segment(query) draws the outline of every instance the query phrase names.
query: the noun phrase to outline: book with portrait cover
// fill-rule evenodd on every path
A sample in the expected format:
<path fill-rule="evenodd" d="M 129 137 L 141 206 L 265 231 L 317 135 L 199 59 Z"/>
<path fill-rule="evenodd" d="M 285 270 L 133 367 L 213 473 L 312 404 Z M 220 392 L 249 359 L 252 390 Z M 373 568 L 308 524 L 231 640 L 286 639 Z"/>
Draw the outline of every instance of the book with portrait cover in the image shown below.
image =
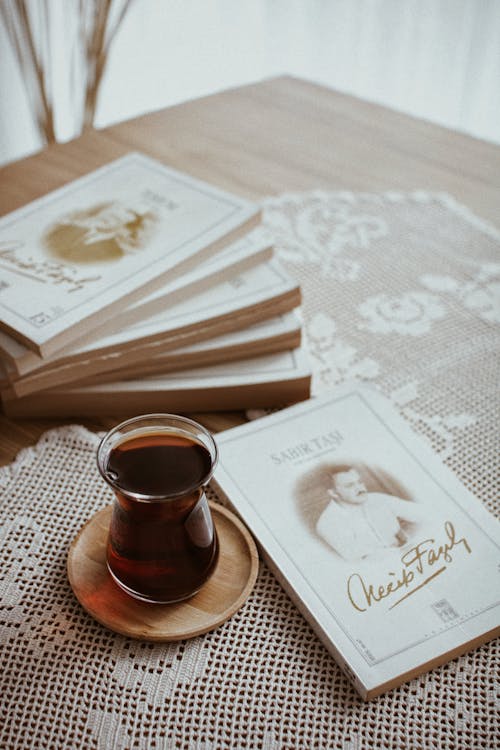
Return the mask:
<path fill-rule="evenodd" d="M 357 385 L 342 387 L 327 396 L 310 400 L 217 435 L 220 459 L 215 475 L 216 487 L 252 530 L 271 569 L 363 698 L 368 700 L 499 635 L 500 615 L 500 525 L 377 391 Z"/>
<path fill-rule="evenodd" d="M 259 222 L 260 212 L 254 204 L 169 168 L 157 161 L 138 153 L 130 153 L 40 198 L 0 219 L 0 328 L 42 356 L 49 356 L 108 315 L 113 314 L 157 289 L 170 278 L 188 271 L 200 259 L 209 257 L 227 243 L 245 234 Z"/>
<path fill-rule="evenodd" d="M 181 338 L 182 345 L 177 348 L 172 348 L 168 345 L 147 345 L 140 347 L 140 357 L 133 356 L 130 361 L 114 356 L 115 369 L 94 372 L 91 363 L 87 362 L 84 367 L 80 367 L 79 375 L 67 387 L 74 388 L 83 385 L 93 385 L 135 379 L 157 374 L 165 374 L 195 368 L 204 367 L 241 360 L 256 358 L 263 355 L 292 350 L 300 346 L 302 338 L 302 325 L 298 314 L 295 310 L 252 325 L 246 325 L 240 330 L 238 321 L 232 321 L 231 330 L 227 333 L 190 344 L 185 343 L 186 336 Z M 18 398 L 12 390 L 5 364 L 0 361 L 0 395 L 3 403 Z M 58 386 L 49 383 L 48 388 L 52 390 Z"/>
<path fill-rule="evenodd" d="M 138 413 L 169 412 L 217 411 L 267 407 L 292 403 L 308 398 L 310 394 L 311 371 L 307 355 L 301 347 L 292 350 L 165 374 L 113 382 L 102 382 L 89 386 L 56 388 L 15 399 L 3 400 L 2 406 L 5 414 L 11 417 L 64 416 L 89 416 L 110 413 L 116 415 L 131 416 Z"/>
<path fill-rule="evenodd" d="M 4 361 L 13 380 L 50 365 L 53 361 L 62 359 L 72 352 L 78 352 L 87 345 L 87 350 L 101 338 L 119 331 L 126 332 L 130 328 L 148 319 L 156 318 L 159 324 L 157 332 L 161 333 L 161 328 L 165 312 L 171 307 L 183 302 L 187 303 L 197 295 L 211 293 L 213 299 L 219 296 L 221 284 L 230 282 L 272 258 L 273 251 L 272 244 L 266 234 L 260 229 L 256 229 L 244 237 L 226 246 L 207 260 L 198 262 L 195 268 L 170 280 L 152 293 L 148 294 L 111 317 L 103 316 L 89 329 L 82 332 L 76 340 L 58 350 L 54 355 L 41 357 L 35 352 L 4 332 L 0 330 L 0 359 Z M 175 326 L 170 326 L 171 330 L 175 330 Z"/>
<path fill-rule="evenodd" d="M 290 278 L 276 260 L 268 260 L 217 284 L 209 289 L 171 304 L 162 312 L 136 322 L 123 329 L 118 324 L 115 331 L 95 338 L 76 347 L 62 350 L 54 356 L 44 360 L 42 365 L 21 377 L 10 374 L 12 396 L 24 396 L 49 388 L 62 386 L 89 376 L 124 368 L 131 364 L 142 362 L 155 354 L 218 336 L 229 331 L 239 330 L 293 309 L 300 304 L 300 286 Z"/>

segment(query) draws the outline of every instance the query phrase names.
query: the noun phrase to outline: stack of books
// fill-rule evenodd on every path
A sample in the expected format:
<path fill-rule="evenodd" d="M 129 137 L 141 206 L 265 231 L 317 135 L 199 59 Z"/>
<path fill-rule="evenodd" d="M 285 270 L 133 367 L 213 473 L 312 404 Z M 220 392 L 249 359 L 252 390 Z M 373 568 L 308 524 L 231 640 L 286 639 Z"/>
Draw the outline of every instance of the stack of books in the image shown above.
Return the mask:
<path fill-rule="evenodd" d="M 131 153 L 0 219 L 0 386 L 3 411 L 10 416 L 73 416 L 158 411 L 199 411 L 271 406 L 303 400 L 309 395 L 310 369 L 301 344 L 300 289 L 273 257 L 272 242 L 261 226 L 258 206 L 169 168 L 145 155 Z"/>

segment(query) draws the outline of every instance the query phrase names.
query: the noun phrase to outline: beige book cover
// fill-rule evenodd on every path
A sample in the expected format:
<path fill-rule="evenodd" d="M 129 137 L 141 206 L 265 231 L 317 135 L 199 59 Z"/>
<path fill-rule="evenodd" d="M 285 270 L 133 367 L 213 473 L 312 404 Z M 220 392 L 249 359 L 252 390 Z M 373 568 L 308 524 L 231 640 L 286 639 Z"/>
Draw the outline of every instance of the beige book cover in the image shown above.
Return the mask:
<path fill-rule="evenodd" d="M 206 292 L 222 283 L 236 277 L 260 264 L 272 258 L 273 250 L 272 241 L 267 233 L 259 228 L 254 230 L 244 237 L 222 249 L 216 256 L 198 264 L 196 268 L 182 275 L 168 284 L 117 314 L 100 332 L 109 333 L 120 328 L 125 328 L 153 315 L 163 313 L 171 306 L 186 301 L 188 297 Z"/>
<path fill-rule="evenodd" d="M 150 374 L 167 373 L 242 359 L 254 358 L 267 354 L 299 348 L 302 338 L 302 318 L 300 310 L 294 310 L 265 321 L 248 326 L 241 330 L 232 330 L 228 333 L 183 347 L 158 351 L 157 345 L 143 347 L 143 360 L 130 364 L 125 364 L 123 368 L 76 380 L 71 387 L 132 379 Z M 10 383 L 5 365 L 0 360 L 0 392 L 6 400 L 17 398 L 9 389 Z"/>
<path fill-rule="evenodd" d="M 297 348 L 301 345 L 302 331 L 300 319 L 296 312 L 292 311 L 251 326 L 184 347 L 166 351 L 149 356 L 148 347 L 144 347 L 144 355 L 142 361 L 127 365 L 123 368 L 102 373 L 72 382 L 71 387 L 132 379 L 160 373 L 165 374 L 183 370 L 209 366 L 258 357 L 264 355 Z"/>
<path fill-rule="evenodd" d="M 220 458 L 214 483 L 253 532 L 270 567 L 364 699 L 369 699 L 445 662 L 499 634 L 500 616 L 500 525 L 377 391 L 355 384 L 217 435 Z"/>
<path fill-rule="evenodd" d="M 159 351 L 175 348 L 241 328 L 290 310 L 300 304 L 300 287 L 287 276 L 277 261 L 271 260 L 257 266 L 208 290 L 170 306 L 163 312 L 142 320 L 126 329 L 105 336 L 60 357 L 49 361 L 43 367 L 20 378 L 12 378 L 11 385 L 13 395 L 21 396 L 95 374 L 112 370 L 143 360 L 145 345 L 156 345 Z M 148 353 L 155 354 L 151 348 Z"/>
<path fill-rule="evenodd" d="M 245 233 L 259 222 L 259 211 L 254 204 L 169 168 L 157 161 L 138 153 L 132 153 L 46 195 L 0 219 L 0 326 L 11 335 L 41 355 L 47 356 L 76 338 L 80 331 L 102 317 L 125 307 L 162 285 L 173 274 L 187 271 L 198 257 L 207 257 L 222 245 Z"/>
<path fill-rule="evenodd" d="M 42 358 L 38 354 L 4 332 L 0 330 L 0 356 L 14 379 L 45 366 L 53 359 L 60 359 L 65 353 L 116 330 L 124 330 L 129 326 L 143 319 L 162 312 L 169 306 L 205 291 L 235 276 L 272 257 L 272 245 L 266 233 L 260 229 L 255 229 L 246 236 L 222 249 L 212 258 L 198 263 L 196 268 L 170 281 L 157 290 L 112 317 L 102 316 L 102 321 L 96 322 L 68 347 L 60 348 L 54 357 Z"/>
<path fill-rule="evenodd" d="M 182 371 L 171 374 L 77 388 L 63 388 L 51 390 L 3 403 L 4 412 L 11 417 L 106 415 L 125 415 L 150 412 L 175 412 L 216 411 L 268 407 L 299 401 L 309 396 L 311 373 L 308 358 L 302 348 L 290 351 L 268 355 L 257 358 Z"/>

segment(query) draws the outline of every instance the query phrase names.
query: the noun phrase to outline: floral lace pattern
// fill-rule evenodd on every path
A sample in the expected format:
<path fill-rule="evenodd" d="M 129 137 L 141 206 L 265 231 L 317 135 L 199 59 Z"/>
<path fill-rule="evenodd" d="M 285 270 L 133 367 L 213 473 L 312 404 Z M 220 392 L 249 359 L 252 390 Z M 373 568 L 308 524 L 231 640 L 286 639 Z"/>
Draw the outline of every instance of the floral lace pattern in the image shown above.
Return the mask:
<path fill-rule="evenodd" d="M 274 234 L 276 253 L 289 273 L 300 282 L 303 293 L 304 338 L 311 360 L 313 374 L 312 395 L 323 393 L 336 384 L 350 380 L 371 381 L 393 400 L 412 425 L 469 485 L 477 491 L 479 479 L 472 482 L 463 459 L 480 446 L 488 453 L 474 470 L 482 482 L 492 467 L 500 468 L 497 452 L 493 448 L 498 422 L 495 412 L 498 408 L 497 380 L 500 310 L 500 232 L 455 202 L 450 196 L 419 191 L 409 194 L 393 192 L 378 194 L 320 191 L 298 194 L 287 194 L 266 200 L 264 207 L 264 225 Z M 493 507 L 490 493 L 480 497 Z M 400 402 L 401 394 L 406 392 L 406 402 Z"/>
<path fill-rule="evenodd" d="M 22 451 L 14 465 L 0 469 L 0 747 L 10 750 L 102 750 L 171 750 L 370 750 L 438 747 L 442 750 L 490 750 L 496 746 L 495 682 L 500 654 L 500 643 L 493 641 L 374 700 L 364 704 L 266 566 L 262 563 L 256 587 L 242 609 L 219 629 L 200 637 L 174 644 L 150 644 L 124 638 L 100 626 L 77 603 L 66 576 L 67 548 L 88 517 L 110 502 L 110 491 L 95 466 L 96 436 L 75 425 L 46 433 L 35 447 Z M 409 422 L 488 508 L 498 513 L 499 482 L 498 409 L 498 232 L 446 198 L 425 193 L 373 195 L 317 191 L 300 195 L 286 195 L 265 201 L 264 220 L 275 236 L 281 260 L 302 285 L 304 328 L 314 370 L 313 392 L 319 394 L 346 380 L 369 380 L 385 393 Z"/>
<path fill-rule="evenodd" d="M 282 259 L 294 263 L 304 262 L 318 264 L 324 277 L 340 281 L 357 279 L 360 269 L 360 262 L 349 256 L 349 249 L 368 250 L 373 239 L 384 237 L 387 233 L 387 226 L 383 219 L 374 212 L 360 212 L 356 210 L 355 197 L 349 193 L 330 194 L 329 200 L 325 200 L 326 192 L 316 191 L 309 194 L 304 202 L 297 201 L 296 196 L 286 196 L 280 201 L 269 200 L 266 205 L 265 222 L 275 239 L 277 251 Z M 286 224 L 283 220 L 284 208 L 286 212 Z"/>
<path fill-rule="evenodd" d="M 395 332 L 403 335 L 420 336 L 429 332 L 433 321 L 444 317 L 446 313 L 437 296 L 421 292 L 408 292 L 395 297 L 390 297 L 384 294 L 369 298 L 358 306 L 358 312 L 367 322 L 358 324 L 360 328 L 364 328 L 375 333 L 386 333 Z"/>
<path fill-rule="evenodd" d="M 421 277 L 421 282 L 426 288 L 458 300 L 469 310 L 476 312 L 483 320 L 500 323 L 500 264 L 495 263 L 478 264 L 474 272 L 468 280 L 461 280 L 447 276 L 435 276 L 431 274 Z"/>
<path fill-rule="evenodd" d="M 379 367 L 376 361 L 367 357 L 359 357 L 354 347 L 336 336 L 336 326 L 333 318 L 322 312 L 314 313 L 310 321 L 306 324 L 304 332 L 307 344 L 307 349 L 314 363 L 315 377 L 319 387 L 331 386 L 344 380 L 357 379 L 364 379 L 368 380 L 376 377 L 379 372 Z"/>

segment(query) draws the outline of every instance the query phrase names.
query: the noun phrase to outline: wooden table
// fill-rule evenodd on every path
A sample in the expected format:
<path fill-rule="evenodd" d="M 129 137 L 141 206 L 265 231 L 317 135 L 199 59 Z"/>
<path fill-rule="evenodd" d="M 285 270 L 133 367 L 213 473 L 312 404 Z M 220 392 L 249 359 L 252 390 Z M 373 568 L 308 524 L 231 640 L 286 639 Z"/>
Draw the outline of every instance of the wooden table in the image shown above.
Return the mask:
<path fill-rule="evenodd" d="M 481 216 L 496 223 L 500 222 L 500 147 L 443 128 L 331 90 L 289 77 L 281 77 L 208 97 L 154 113 L 101 131 L 90 131 L 70 143 L 51 146 L 41 153 L 0 169 L 0 214 L 4 214 L 49 191 L 131 150 L 139 150 L 202 179 L 251 199 L 282 192 L 325 188 L 375 191 L 424 189 L 449 192 Z M 42 432 L 70 420 L 11 420 L 0 415 L 0 465 L 11 461 L 20 448 L 34 443 Z M 242 421 L 241 413 L 194 415 L 215 432 Z M 99 419 L 79 421 L 92 429 L 105 429 L 119 421 L 110 414 Z"/>

